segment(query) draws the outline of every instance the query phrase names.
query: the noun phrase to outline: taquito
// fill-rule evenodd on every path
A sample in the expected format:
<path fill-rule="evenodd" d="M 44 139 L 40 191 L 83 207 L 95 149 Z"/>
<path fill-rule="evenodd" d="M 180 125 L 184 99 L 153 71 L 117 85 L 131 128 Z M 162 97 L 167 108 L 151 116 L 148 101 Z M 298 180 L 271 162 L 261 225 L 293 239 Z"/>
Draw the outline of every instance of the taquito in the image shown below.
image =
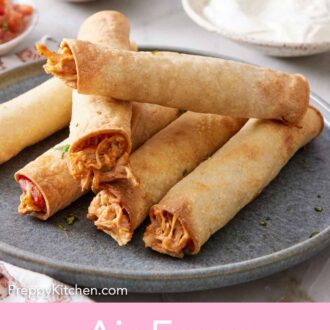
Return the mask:
<path fill-rule="evenodd" d="M 139 186 L 134 186 L 127 180 L 113 182 L 95 196 L 89 208 L 87 217 L 93 221 L 96 227 L 112 237 L 121 245 L 127 244 L 132 238 L 134 230 L 141 224 L 146 217 L 151 206 L 162 198 L 168 190 L 222 145 L 234 134 L 239 130 L 246 120 L 211 114 L 202 114 L 187 112 L 148 140 L 134 153 L 130 157 L 131 167 L 139 182 Z"/>
<path fill-rule="evenodd" d="M 69 146 L 69 140 L 67 139 L 50 149 L 20 170 L 15 173 L 15 180 L 20 185 L 22 192 L 20 199 L 20 204 L 17 211 L 21 214 L 32 214 L 42 220 L 47 220 L 51 215 L 64 208 L 80 197 L 83 193 L 78 182 L 72 177 L 68 169 L 67 162 L 67 153 Z"/>
<path fill-rule="evenodd" d="M 69 139 L 66 140 L 47 151 L 36 159 L 17 172 L 15 175 L 16 182 L 20 184 L 22 190 L 21 201 L 18 210 L 20 214 L 32 214 L 42 220 L 46 220 L 55 213 L 67 206 L 84 194 L 80 187 L 80 183 L 72 177 L 67 166 L 67 162 L 69 146 Z M 155 133 L 163 128 L 178 117 L 180 113 L 177 109 L 162 109 L 162 107 L 156 105 L 140 104 L 133 103 L 132 130 L 132 147 L 134 151 L 137 148 Z"/>
<path fill-rule="evenodd" d="M 204 243 L 208 241 L 209 237 L 228 223 L 239 211 L 256 197 L 276 176 L 297 150 L 309 142 L 321 132 L 323 127 L 323 119 L 321 114 L 313 108 L 309 108 L 305 117 L 294 127 L 289 127 L 277 121 L 251 119 L 241 130 L 209 159 L 204 162 L 170 190 L 162 200 L 151 208 L 150 213 L 151 224 L 147 228 L 144 235 L 145 245 L 159 252 L 175 257 L 182 257 L 186 254 L 197 254 Z"/>
<path fill-rule="evenodd" d="M 135 52 L 115 50 L 79 40 L 71 40 L 67 39 L 62 42 L 58 53 L 40 53 L 48 58 L 45 71 L 60 78 L 69 86 L 77 89 L 79 93 L 111 96 L 118 99 L 152 103 L 204 113 L 206 112 L 236 117 L 249 118 L 279 119 L 289 123 L 294 123 L 300 120 L 306 112 L 309 101 L 309 85 L 306 79 L 301 75 L 274 71 L 270 69 L 216 58 L 167 52 Z"/>
<path fill-rule="evenodd" d="M 92 187 L 93 191 L 98 191 L 100 182 L 123 178 L 134 179 L 128 165 L 128 160 L 131 149 L 131 103 L 117 100 L 107 97 L 88 95 L 82 95 L 74 91 L 73 100 L 72 117 L 70 127 L 70 147 L 68 155 L 68 165 L 71 173 L 75 179 L 81 182 L 82 191 L 88 190 Z M 102 11 L 91 16 L 82 24 L 78 36 L 80 40 L 92 41 L 98 44 L 120 49 L 130 49 L 129 32 L 129 22 L 125 16 L 115 11 Z M 96 71 L 94 67 L 90 72 L 91 76 Z"/>
<path fill-rule="evenodd" d="M 42 140 L 57 131 L 65 127 L 69 124 L 71 116 L 71 89 L 66 86 L 62 81 L 52 78 L 27 92 L 9 101 L 0 105 L 0 164 L 8 160 L 17 154 L 26 147 L 34 144 Z"/>

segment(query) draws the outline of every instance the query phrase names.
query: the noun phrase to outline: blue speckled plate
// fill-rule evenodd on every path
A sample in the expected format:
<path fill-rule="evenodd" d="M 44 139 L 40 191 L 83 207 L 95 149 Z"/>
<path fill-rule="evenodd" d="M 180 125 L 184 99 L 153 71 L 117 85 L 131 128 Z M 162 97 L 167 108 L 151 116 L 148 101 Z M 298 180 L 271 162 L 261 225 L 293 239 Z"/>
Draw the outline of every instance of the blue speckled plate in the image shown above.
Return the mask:
<path fill-rule="evenodd" d="M 198 256 L 178 260 L 158 254 L 144 248 L 141 238 L 145 227 L 141 227 L 128 247 L 118 247 L 111 238 L 100 232 L 84 217 L 92 195 L 87 195 L 53 217 L 46 224 L 31 217 L 19 217 L 16 212 L 20 191 L 13 179 L 14 172 L 65 137 L 69 132 L 62 131 L 34 146 L 27 149 L 8 162 L 0 166 L 0 258 L 17 265 L 48 274 L 68 283 L 77 283 L 84 286 L 109 287 L 126 287 L 132 292 L 161 292 L 190 291 L 224 286 L 251 280 L 274 273 L 299 263 L 317 253 L 330 242 L 330 107 L 313 93 L 312 104 L 322 111 L 326 119 L 326 126 L 323 133 L 317 139 L 297 153 L 279 175 L 259 197 L 240 212 L 226 227 L 211 238 Z M 39 64 L 22 68 L 0 77 L 0 101 L 3 102 L 16 96 L 47 79 Z M 67 233 L 57 228 L 56 224 L 63 222 L 63 217 L 71 212 L 81 217 Z M 260 225 L 260 221 L 267 217 L 271 218 L 266 227 Z M 318 212 L 314 210 L 315 205 L 323 206 L 324 212 Z M 309 239 L 310 234 L 318 230 L 320 235 Z"/>

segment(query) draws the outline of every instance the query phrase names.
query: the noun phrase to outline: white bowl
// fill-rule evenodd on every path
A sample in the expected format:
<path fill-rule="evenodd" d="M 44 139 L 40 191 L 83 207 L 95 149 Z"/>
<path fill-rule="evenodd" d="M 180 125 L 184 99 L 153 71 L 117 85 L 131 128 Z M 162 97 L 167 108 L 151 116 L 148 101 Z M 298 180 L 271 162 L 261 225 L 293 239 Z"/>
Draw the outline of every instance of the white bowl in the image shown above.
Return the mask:
<path fill-rule="evenodd" d="M 59 1 L 66 2 L 88 2 L 97 1 L 95 0 L 61 0 Z"/>
<path fill-rule="evenodd" d="M 23 33 L 22 33 L 13 39 L 3 44 L 0 44 L 0 55 L 3 55 L 8 53 L 11 51 L 26 39 L 29 34 L 33 31 L 37 24 L 38 20 L 38 13 L 37 8 L 35 4 L 32 0 L 15 0 L 14 3 L 29 5 L 33 7 L 33 15 L 29 24 Z"/>
<path fill-rule="evenodd" d="M 304 43 L 267 41 L 261 41 L 249 36 L 244 35 L 227 30 L 222 29 L 209 20 L 204 14 L 204 9 L 210 0 L 182 0 L 182 4 L 184 9 L 190 18 L 196 23 L 207 30 L 218 33 L 223 36 L 234 41 L 258 50 L 268 55 L 282 57 L 291 57 L 311 55 L 330 51 L 330 42 L 308 42 Z"/>

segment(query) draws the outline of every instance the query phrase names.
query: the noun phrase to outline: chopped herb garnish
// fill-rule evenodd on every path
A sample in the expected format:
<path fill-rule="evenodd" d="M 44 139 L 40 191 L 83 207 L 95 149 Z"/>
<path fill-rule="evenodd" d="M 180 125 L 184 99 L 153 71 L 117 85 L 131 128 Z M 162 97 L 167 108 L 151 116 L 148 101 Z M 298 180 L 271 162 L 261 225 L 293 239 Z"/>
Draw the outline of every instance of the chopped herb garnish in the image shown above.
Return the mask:
<path fill-rule="evenodd" d="M 66 216 L 65 215 L 65 220 L 68 225 L 73 225 L 75 221 L 77 221 L 80 219 L 76 216 L 71 214 Z"/>
<path fill-rule="evenodd" d="M 316 212 L 322 212 L 323 210 L 324 209 L 320 206 L 315 206 L 314 209 Z"/>
<path fill-rule="evenodd" d="M 70 146 L 71 145 L 68 144 L 60 146 L 54 148 L 54 150 L 57 150 L 62 152 L 61 158 L 63 159 L 65 155 L 69 150 Z"/>
<path fill-rule="evenodd" d="M 320 196 L 318 193 L 317 198 L 321 198 L 321 194 Z"/>
<path fill-rule="evenodd" d="M 2 29 L 4 32 L 8 32 L 9 30 L 8 22 L 7 21 L 3 21 L 2 25 Z"/>
<path fill-rule="evenodd" d="M 100 111 L 95 112 L 99 115 L 101 115 L 103 113 Z"/>
<path fill-rule="evenodd" d="M 259 224 L 261 226 L 262 226 L 266 227 L 268 223 L 266 222 L 272 219 L 268 216 L 266 217 L 265 218 L 265 219 L 260 221 Z"/>
<path fill-rule="evenodd" d="M 68 231 L 67 230 L 64 225 L 60 223 L 61 224 L 57 224 L 57 227 L 62 230 L 64 231 Z"/>
<path fill-rule="evenodd" d="M 179 115 L 181 115 L 185 113 L 186 112 L 188 111 L 184 109 L 179 109 L 178 112 L 179 110 Z"/>
<path fill-rule="evenodd" d="M 159 52 L 157 50 L 153 50 L 150 52 L 154 55 L 155 55 Z"/>
<path fill-rule="evenodd" d="M 79 125 L 79 123 L 76 123 L 75 127 L 78 127 Z"/>
<path fill-rule="evenodd" d="M 319 231 L 316 231 L 312 232 L 309 236 L 309 238 L 312 238 L 319 235 L 321 233 Z"/>
<path fill-rule="evenodd" d="M 183 176 L 186 176 L 188 174 L 188 170 L 186 169 L 184 169 L 182 173 Z"/>

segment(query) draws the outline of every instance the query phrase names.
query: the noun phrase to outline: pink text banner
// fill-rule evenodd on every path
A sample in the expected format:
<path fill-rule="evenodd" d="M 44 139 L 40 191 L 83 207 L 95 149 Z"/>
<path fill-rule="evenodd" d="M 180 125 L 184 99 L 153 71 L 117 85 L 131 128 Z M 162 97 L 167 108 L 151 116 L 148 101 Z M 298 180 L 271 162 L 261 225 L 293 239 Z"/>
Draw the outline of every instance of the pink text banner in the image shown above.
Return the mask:
<path fill-rule="evenodd" d="M 76 329 L 83 330 L 297 330 L 307 330 L 314 329 L 323 330 L 330 329 L 328 316 L 330 311 L 330 304 L 284 304 L 276 304 L 192 303 L 105 303 L 100 304 L 1 304 L 0 309 L 0 329 L 17 330 L 25 329 L 42 330 L 72 330 Z"/>

